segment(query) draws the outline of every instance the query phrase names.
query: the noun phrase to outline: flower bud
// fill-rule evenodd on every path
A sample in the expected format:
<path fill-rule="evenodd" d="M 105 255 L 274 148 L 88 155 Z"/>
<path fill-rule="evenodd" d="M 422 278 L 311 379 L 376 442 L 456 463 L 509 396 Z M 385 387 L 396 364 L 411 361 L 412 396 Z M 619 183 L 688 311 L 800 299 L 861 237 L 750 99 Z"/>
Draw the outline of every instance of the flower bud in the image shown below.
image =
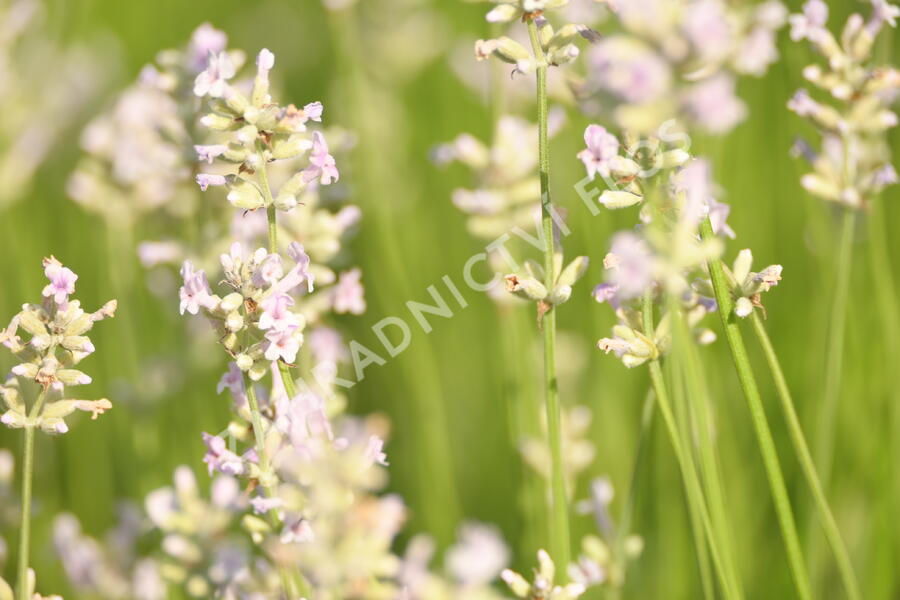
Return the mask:
<path fill-rule="evenodd" d="M 598 201 L 608 209 L 618 209 L 632 206 L 641 202 L 643 197 L 639 195 L 624 191 L 612 190 L 605 190 L 601 195 Z"/>
<path fill-rule="evenodd" d="M 229 313 L 236 310 L 243 305 L 244 298 L 239 292 L 233 292 L 226 295 L 220 302 L 219 307 L 223 312 Z"/>
<path fill-rule="evenodd" d="M 265 206 L 265 202 L 257 186 L 247 180 L 237 176 L 229 176 L 230 182 L 228 186 L 229 190 L 227 195 L 227 199 L 234 207 L 248 210 L 254 210 Z"/>
<path fill-rule="evenodd" d="M 521 10 L 517 8 L 514 4 L 500 4 L 488 12 L 486 16 L 486 20 L 491 23 L 501 23 L 513 21 L 515 19 L 521 14 Z"/>
<path fill-rule="evenodd" d="M 200 119 L 201 124 L 210 129 L 220 131 L 227 131 L 237 129 L 239 122 L 229 117 L 213 113 L 209 113 Z"/>
<path fill-rule="evenodd" d="M 589 264 L 589 260 L 587 256 L 579 256 L 569 263 L 559 276 L 556 283 L 561 286 L 572 286 L 583 276 Z"/>
<path fill-rule="evenodd" d="M 242 353 L 235 358 L 235 362 L 237 366 L 240 370 L 245 372 L 250 370 L 254 362 L 252 358 L 248 354 Z"/>
<path fill-rule="evenodd" d="M 242 315 L 237 311 L 233 311 L 227 315 L 225 322 L 225 326 L 229 331 L 233 332 L 237 332 L 243 329 L 244 325 L 244 319 Z"/>

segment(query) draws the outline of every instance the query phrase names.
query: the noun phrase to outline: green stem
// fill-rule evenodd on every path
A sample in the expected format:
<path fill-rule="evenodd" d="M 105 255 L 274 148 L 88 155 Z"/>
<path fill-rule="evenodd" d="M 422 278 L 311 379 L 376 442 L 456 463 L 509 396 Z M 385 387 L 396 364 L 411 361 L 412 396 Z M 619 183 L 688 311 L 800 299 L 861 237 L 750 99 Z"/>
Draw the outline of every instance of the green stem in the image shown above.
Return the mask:
<path fill-rule="evenodd" d="M 684 375 L 680 364 L 676 364 L 676 350 L 664 364 L 664 374 L 671 391 L 673 408 L 675 414 L 676 426 L 679 430 L 682 446 L 689 455 L 691 460 L 695 460 L 692 450 L 694 448 L 691 429 L 694 423 L 689 421 L 689 409 L 685 389 Z M 691 531 L 696 551 L 703 597 L 708 600 L 715 598 L 714 576 L 710 560 L 710 554 L 704 533 L 702 518 L 694 502 L 688 502 L 689 516 Z M 711 523 L 715 522 L 711 514 Z"/>
<path fill-rule="evenodd" d="M 822 476 L 824 486 L 827 490 L 830 477 L 835 437 L 836 414 L 841 391 L 844 341 L 852 256 L 852 252 L 856 215 L 855 210 L 847 208 L 844 214 L 838 248 L 834 299 L 831 314 L 826 359 L 824 398 L 818 426 L 818 442 L 816 450 L 816 463 Z"/>
<path fill-rule="evenodd" d="M 670 297 L 670 311 L 672 318 L 674 347 L 673 354 L 684 374 L 692 426 L 698 432 L 697 443 L 701 475 L 706 488 L 712 522 L 718 535 L 723 554 L 723 561 L 735 590 L 740 598 L 743 594 L 735 563 L 725 497 L 713 434 L 714 426 L 711 420 L 711 403 L 709 391 L 705 383 L 706 379 L 695 344 L 690 334 L 685 317 L 674 299 Z"/>
<path fill-rule="evenodd" d="M 252 381 L 247 380 L 245 385 L 251 416 L 251 420 L 255 441 L 256 450 L 259 462 L 260 471 L 265 475 L 268 471 L 269 465 L 268 460 L 268 456 L 265 445 L 265 432 L 258 403 Z"/>
<path fill-rule="evenodd" d="M 548 434 L 551 456 L 551 494 L 552 498 L 551 531 L 554 559 L 559 564 L 568 565 L 570 554 L 570 536 L 562 450 L 560 406 L 556 368 L 555 350 L 556 340 L 556 310 L 552 306 L 543 316 L 545 381 Z M 549 171 L 550 167 L 548 137 L 547 63 L 534 21 L 529 18 L 527 26 L 537 64 L 538 145 L 541 198 L 545 280 L 547 289 L 552 289 L 556 276 L 555 272 L 552 209 L 549 187 Z"/>
<path fill-rule="evenodd" d="M 18 580 L 17 593 L 17 600 L 30 600 L 28 586 L 28 569 L 30 550 L 31 512 L 33 481 L 34 447 L 34 423 L 39 415 L 46 396 L 46 388 L 42 388 L 29 415 L 24 431 L 22 483 L 21 518 L 17 576 Z"/>
<path fill-rule="evenodd" d="M 693 460 L 682 444 L 678 431 L 677 424 L 668 396 L 662 371 L 658 358 L 648 362 L 652 386 L 681 472 L 689 505 L 693 505 L 700 518 L 713 561 L 713 565 L 720 582 L 725 598 L 737 599 L 740 595 L 735 584 L 730 579 L 722 561 L 717 539 L 714 532 L 702 489 Z M 651 339 L 654 331 L 652 301 L 652 292 L 648 290 L 644 297 L 642 311 L 644 334 Z"/>
<path fill-rule="evenodd" d="M 22 501 L 18 564 L 18 577 L 17 600 L 29 600 L 28 587 L 28 568 L 30 547 L 31 509 L 33 466 L 34 427 L 28 424 L 24 429 L 24 439 L 22 483 Z"/>
<path fill-rule="evenodd" d="M 761 452 L 787 555 L 788 562 L 798 595 L 803 600 L 810 600 L 812 595 L 790 502 L 773 439 L 739 326 L 733 315 L 733 301 L 721 261 L 715 259 L 708 262 L 711 277 L 719 312 L 743 394 L 748 404 L 758 444 Z M 704 240 L 714 239 L 714 235 L 710 221 L 707 217 L 701 223 L 701 234 Z"/>
<path fill-rule="evenodd" d="M 834 553 L 845 589 L 850 600 L 860 600 L 861 596 L 858 583 L 845 545 L 821 484 L 798 418 L 787 382 L 772 344 L 759 314 L 755 310 L 751 316 L 752 325 L 762 348 L 774 380 L 794 448 L 812 493 L 826 537 Z"/>

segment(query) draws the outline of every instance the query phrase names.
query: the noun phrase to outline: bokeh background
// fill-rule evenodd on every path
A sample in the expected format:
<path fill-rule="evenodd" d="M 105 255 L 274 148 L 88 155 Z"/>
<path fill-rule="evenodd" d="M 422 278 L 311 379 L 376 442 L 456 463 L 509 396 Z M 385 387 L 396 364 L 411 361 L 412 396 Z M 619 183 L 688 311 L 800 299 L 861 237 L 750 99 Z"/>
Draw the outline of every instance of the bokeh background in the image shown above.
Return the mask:
<path fill-rule="evenodd" d="M 324 101 L 327 121 L 354 130 L 360 139 L 341 175 L 364 217 L 350 249 L 364 273 L 369 311 L 340 321 L 348 337 L 378 349 L 371 325 L 391 314 L 413 322 L 404 303 L 429 300 L 426 288 L 448 275 L 461 286 L 465 261 L 484 247 L 465 230 L 465 217 L 449 202 L 452 189 L 472 183 L 464 167 L 437 168 L 429 158 L 433 147 L 465 131 L 487 138 L 493 112 L 485 96 L 461 82 L 456 65 L 470 61 L 471 76 L 486 80 L 489 72 L 471 60 L 471 41 L 490 35 L 484 5 L 446 0 L 365 0 L 350 14 L 328 13 L 316 0 L 122 2 L 115 0 L 51 0 L 45 3 L 43 28 L 48 39 L 73 52 L 76 46 L 96 50 L 88 103 L 77 107 L 58 101 L 50 118 L 66 124 L 31 183 L 0 207 L 0 313 L 4 320 L 41 293 L 41 257 L 54 254 L 79 274 L 78 296 L 90 307 L 117 296 L 120 313 L 94 333 L 98 352 L 84 364 L 95 379 L 88 396 L 108 395 L 116 408 L 97 423 L 79 423 L 64 437 L 38 436 L 34 557 L 43 586 L 72 598 L 49 541 L 52 516 L 63 509 L 76 514 L 89 534 L 102 535 L 115 521 L 117 504 L 169 483 L 175 466 L 186 463 L 203 474 L 201 431 L 219 431 L 228 421 L 229 402 L 214 391 L 226 359 L 190 355 L 190 332 L 177 310 L 177 297 L 162 301 L 150 292 L 132 245 L 142 232 L 111 228 L 67 199 L 65 183 L 80 156 L 79 133 L 87 119 L 103 110 L 160 49 L 183 46 L 196 26 L 207 20 L 228 33 L 233 48 L 273 50 L 285 101 Z M 527 569 L 543 536 L 542 524 L 523 520 L 522 491 L 536 482 L 514 449 L 515 404 L 539 398 L 539 344 L 531 308 L 501 315 L 490 298 L 462 288 L 469 305 L 426 335 L 416 328 L 409 349 L 385 365 L 367 368 L 365 380 L 350 391 L 351 412 L 383 412 L 392 421 L 390 489 L 403 495 L 412 510 L 406 535 L 428 530 L 446 545 L 463 517 L 497 524 L 514 550 L 516 565 Z M 758 264 L 783 264 L 785 280 L 767 297 L 768 325 L 810 436 L 820 407 L 836 228 L 835 215 L 798 186 L 804 166 L 788 155 L 796 135 L 810 132 L 785 107 L 812 55 L 780 32 L 781 60 L 760 79 L 744 78 L 738 91 L 749 107 L 748 120 L 723 139 L 694 139 L 694 150 L 711 158 L 739 239 L 728 245 L 728 256 L 750 246 Z M 897 404 L 900 360 L 880 338 L 885 318 L 872 297 L 868 243 L 871 224 L 886 230 L 896 283 L 900 278 L 900 194 L 895 186 L 859 225 L 853 268 L 835 463 L 829 495 L 868 599 L 900 598 L 900 452 L 900 408 Z M 645 369 L 629 370 L 594 347 L 614 323 L 612 313 L 589 298 L 592 284 L 600 280 L 610 234 L 634 223 L 631 211 L 589 214 L 573 190 L 584 169 L 575 158 L 588 119 L 569 106 L 567 123 L 552 142 L 554 200 L 570 210 L 567 255 L 586 254 L 593 260 L 588 273 L 559 315 L 564 344 L 559 354 L 563 403 L 589 407 L 595 458 L 579 480 L 574 499 L 585 498 L 591 478 L 607 474 L 617 490 L 612 513 L 618 516 L 631 480 L 648 382 Z M 750 598 L 785 598 L 792 588 L 760 458 L 726 347 L 721 341 L 701 350 L 716 403 L 720 455 L 742 576 Z M 630 567 L 625 593 L 628 598 L 698 598 L 700 588 L 681 482 L 664 430 L 654 419 L 644 440 L 635 477 L 633 531 L 645 539 L 645 553 Z M 792 453 L 762 357 L 752 350 L 800 526 L 809 527 L 810 497 Z M 446 436 L 452 473 L 442 473 L 432 453 L 435 437 Z M 0 446 L 19 452 L 21 432 L 0 430 Z M 834 20 L 842 20 L 858 2 L 829 1 Z M 592 531 L 592 519 L 575 515 L 575 532 Z M 0 120 L 15 130 L 15 113 L 0 106 Z M 878 49 L 884 59 L 898 59 L 889 42 Z M 840 597 L 840 585 L 825 585 L 823 597 Z M 17 535 L 13 526 L 2 533 L 12 548 Z M 13 561 L 8 559 L 3 575 L 11 579 Z M 33 66 L 52 74 L 57 64 Z"/>

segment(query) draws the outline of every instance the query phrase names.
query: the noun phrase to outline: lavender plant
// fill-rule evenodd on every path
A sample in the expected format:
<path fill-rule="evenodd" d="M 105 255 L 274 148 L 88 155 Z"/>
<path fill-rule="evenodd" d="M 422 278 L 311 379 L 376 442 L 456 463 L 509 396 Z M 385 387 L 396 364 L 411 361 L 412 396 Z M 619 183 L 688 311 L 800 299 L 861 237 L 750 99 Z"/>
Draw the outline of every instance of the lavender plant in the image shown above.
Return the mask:
<path fill-rule="evenodd" d="M 76 368 L 80 362 L 95 351 L 95 347 L 86 335 L 96 322 L 113 317 L 118 303 L 113 299 L 95 312 L 86 313 L 78 300 L 70 300 L 69 296 L 74 293 L 77 275 L 52 256 L 43 260 L 44 273 L 49 282 L 42 291 L 43 301 L 39 304 L 25 304 L 0 335 L 0 341 L 20 362 L 14 366 L 0 390 L 6 407 L 0 422 L 12 429 L 24 429 L 21 511 L 17 576 L 17 600 L 28 600 L 35 596 L 35 575 L 29 568 L 32 491 L 34 463 L 34 436 L 37 429 L 49 434 L 63 434 L 69 430 L 65 419 L 76 411 L 90 412 L 93 420 L 113 407 L 109 399 L 89 400 L 69 398 L 67 388 L 91 383 L 91 376 Z M 25 341 L 18 336 L 19 330 L 31 337 Z"/>
<path fill-rule="evenodd" d="M 791 15 L 791 37 L 796 41 L 807 40 L 825 59 L 826 65 L 812 64 L 803 69 L 803 75 L 812 84 L 831 97 L 826 100 L 817 100 L 805 89 L 798 90 L 788 103 L 788 108 L 812 123 L 821 137 L 821 150 L 817 152 L 805 141 L 797 147 L 814 169 L 801 178 L 801 184 L 809 193 L 838 207 L 843 216 L 835 257 L 836 273 L 826 355 L 823 408 L 818 426 L 817 462 L 827 483 L 830 476 L 837 406 L 841 393 L 844 338 L 854 238 L 858 214 L 871 208 L 884 188 L 897 182 L 886 134 L 898 122 L 896 114 L 890 110 L 900 88 L 900 75 L 894 67 L 876 65 L 872 56 L 873 43 L 885 24 L 895 27 L 900 8 L 882 0 L 873 1 L 870 19 L 855 13 L 849 17 L 838 40 L 827 28 L 828 7 L 823 1 L 811 0 L 804 5 L 802 14 Z M 875 279 L 879 287 L 892 286 L 890 270 L 883 267 Z M 880 223 L 871 223 L 872 236 L 880 235 Z"/>
<path fill-rule="evenodd" d="M 821 138 L 821 149 L 817 153 L 806 141 L 800 140 L 795 149 L 810 162 L 813 170 L 801 177 L 801 184 L 809 193 L 835 206 L 842 215 L 835 256 L 835 280 L 826 348 L 823 405 L 818 422 L 815 461 L 823 477 L 824 489 L 817 495 L 825 495 L 831 476 L 837 410 L 842 391 L 843 355 L 854 243 L 859 215 L 870 211 L 884 188 L 897 182 L 887 137 L 888 131 L 898 123 L 897 116 L 889 107 L 896 101 L 900 78 L 895 67 L 878 65 L 873 56 L 873 47 L 885 24 L 895 27 L 900 8 L 883 0 L 873 1 L 869 19 L 855 13 L 848 18 L 838 39 L 827 29 L 828 7 L 824 2 L 812 0 L 804 4 L 802 13 L 789 16 L 793 41 L 807 41 L 825 59 L 825 65 L 811 64 L 804 68 L 803 77 L 829 97 L 818 101 L 805 89 L 799 89 L 788 102 L 789 109 L 812 123 Z M 882 224 L 869 218 L 870 256 L 876 272 L 873 285 L 880 306 L 886 309 L 885 350 L 891 352 L 898 334 L 897 319 L 893 317 L 893 280 L 884 246 Z M 760 326 L 757 330 L 772 365 L 783 402 L 790 402 L 790 394 L 773 351 Z M 820 566 L 817 538 L 812 538 L 814 576 Z M 852 574 L 848 557 L 841 566 Z M 827 526 L 826 533 L 832 546 L 834 535 Z"/>
<path fill-rule="evenodd" d="M 762 76 L 777 59 L 776 32 L 785 23 L 786 9 L 778 0 L 739 4 L 715 0 L 644 0 L 637 2 L 608 2 L 619 29 L 594 45 L 586 55 L 587 72 L 583 82 L 576 85 L 577 93 L 587 113 L 609 115 L 621 129 L 649 134 L 668 119 L 676 118 L 690 129 L 719 134 L 727 132 L 746 118 L 747 107 L 735 92 L 737 75 Z"/>
<path fill-rule="evenodd" d="M 538 158 L 540 185 L 541 223 L 540 233 L 544 248 L 543 265 L 527 262 L 526 273 L 509 274 L 506 279 L 509 291 L 536 303 L 539 321 L 544 333 L 544 364 L 548 436 L 551 458 L 551 531 L 553 554 L 559 562 L 567 565 L 571 551 L 561 438 L 560 413 L 556 367 L 556 307 L 569 299 L 573 285 L 583 275 L 587 265 L 587 257 L 578 257 L 564 268 L 562 250 L 554 231 L 554 220 L 559 218 L 551 201 L 549 175 L 547 72 L 549 67 L 568 64 L 580 54 L 576 41 L 581 38 L 593 39 L 594 33 L 584 25 L 568 24 L 555 30 L 543 16 L 543 11 L 565 5 L 567 0 L 551 1 L 501 2 L 487 14 L 488 21 L 509 22 L 520 18 L 526 23 L 532 48 L 530 52 L 510 37 L 477 41 L 475 49 L 477 59 L 486 59 L 492 56 L 514 65 L 515 72 L 527 74 L 535 73 L 537 85 L 538 133 Z"/>

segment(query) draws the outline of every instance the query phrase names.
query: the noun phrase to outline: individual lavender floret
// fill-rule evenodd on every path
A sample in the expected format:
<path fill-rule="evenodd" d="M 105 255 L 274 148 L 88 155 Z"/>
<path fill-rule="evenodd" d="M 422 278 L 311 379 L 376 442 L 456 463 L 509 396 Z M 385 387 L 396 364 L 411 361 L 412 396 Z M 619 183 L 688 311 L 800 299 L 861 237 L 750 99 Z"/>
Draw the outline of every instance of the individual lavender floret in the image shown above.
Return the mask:
<path fill-rule="evenodd" d="M 643 550 L 643 541 L 640 536 L 631 534 L 622 536 L 616 530 L 609 509 L 613 499 L 614 492 L 612 484 L 607 477 L 598 477 L 591 482 L 589 498 L 576 503 L 576 510 L 581 514 L 593 516 L 599 535 L 587 535 L 582 540 L 580 553 L 576 562 L 569 565 L 568 572 L 570 580 L 588 585 L 608 585 L 615 588 L 620 588 L 624 585 L 627 561 L 636 559 Z M 603 540 L 616 540 L 624 538 L 623 544 L 610 544 Z"/>
<path fill-rule="evenodd" d="M 269 93 L 269 73 L 276 59 L 270 51 L 263 49 L 257 57 L 257 75 L 249 98 L 226 81 L 236 73 L 225 54 L 211 60 L 206 70 L 196 76 L 194 95 L 210 98 L 211 112 L 200 119 L 201 123 L 209 129 L 222 132 L 222 143 L 212 146 L 195 146 L 199 159 L 206 161 L 223 160 L 238 165 L 237 173 L 226 175 L 201 173 L 195 178 L 203 191 L 210 185 L 224 185 L 227 190 L 227 199 L 236 209 L 253 210 L 272 206 L 283 211 L 289 211 L 297 205 L 297 197 L 310 184 L 328 185 L 338 180 L 339 176 L 335 161 L 321 132 L 313 132 L 311 137 L 306 133 L 309 121 L 321 121 L 323 109 L 320 102 L 310 103 L 299 109 L 293 105 L 282 107 L 274 103 Z M 293 159 L 309 151 L 308 166 L 292 175 L 275 192 L 270 192 L 267 165 L 274 161 Z"/>
<path fill-rule="evenodd" d="M 584 137 L 586 148 L 576 155 L 584 164 L 589 178 L 594 179 L 600 174 L 608 189 L 602 191 L 598 199 L 599 203 L 609 209 L 620 209 L 642 203 L 644 199 L 646 180 L 657 175 L 662 171 L 668 172 L 687 163 L 691 157 L 686 151 L 657 136 L 642 138 L 628 136 L 623 144 L 601 125 L 591 124 L 585 130 Z M 680 142 L 682 138 L 679 134 L 673 133 L 671 140 Z"/>
<path fill-rule="evenodd" d="M 516 40 L 505 36 L 496 39 L 478 40 L 475 45 L 475 56 L 478 61 L 487 60 L 492 56 L 506 63 L 514 65 L 514 73 L 528 74 L 534 71 L 540 61 L 545 61 L 548 66 L 562 66 L 573 61 L 581 54 L 576 43 L 580 37 L 592 41 L 598 39 L 598 34 L 583 24 L 566 24 L 556 30 L 542 15 L 544 9 L 554 8 L 564 5 L 569 0 L 522 0 L 517 3 L 502 3 L 490 12 L 487 17 L 488 22 L 508 22 L 520 17 L 523 22 L 533 20 L 537 26 L 541 49 L 540 56 L 536 56 Z"/>
<path fill-rule="evenodd" d="M 734 308 L 735 315 L 741 318 L 745 318 L 751 314 L 755 308 L 765 309 L 761 301 L 761 294 L 767 291 L 778 284 L 781 279 L 782 266 L 777 264 L 768 266 L 759 272 L 752 272 L 752 253 L 748 248 L 739 252 L 731 271 L 725 270 L 732 288 L 731 293 L 735 303 Z M 707 279 L 694 282 L 694 288 L 702 294 L 709 296 L 713 295 L 711 282 Z"/>
<path fill-rule="evenodd" d="M 309 258 L 298 243 L 292 242 L 288 250 L 295 263 L 293 267 L 286 269 L 281 256 L 260 248 L 247 256 L 239 243 L 233 244 L 229 252 L 221 255 L 220 260 L 224 274 L 224 284 L 233 291 L 223 297 L 213 294 L 203 271 L 195 271 L 190 261 L 185 262 L 182 269 L 183 285 L 180 291 L 180 312 L 196 314 L 202 309 L 214 327 L 223 346 L 235 359 L 234 364 L 254 381 L 261 379 L 269 370 L 270 363 L 274 361 L 294 362 L 303 340 L 304 316 L 291 310 L 294 303 L 291 293 L 300 288 L 307 292 L 312 291 L 313 277 L 309 271 Z"/>
<path fill-rule="evenodd" d="M 589 260 L 586 256 L 578 256 L 563 268 L 563 257 L 560 249 L 553 255 L 556 263 L 554 270 L 558 275 L 549 290 L 543 282 L 546 281 L 543 267 L 533 260 L 526 260 L 524 270 L 521 274 L 509 274 L 505 276 L 506 289 L 520 298 L 536 302 L 538 306 L 538 314 L 539 318 L 550 309 L 569 300 L 574 285 L 583 276 L 587 269 Z"/>
<path fill-rule="evenodd" d="M 586 592 L 587 588 L 583 583 L 571 583 L 563 585 L 555 584 L 556 567 L 548 553 L 542 549 L 537 552 L 538 567 L 534 571 L 533 582 L 529 582 L 525 577 L 509 569 L 503 570 L 501 577 L 516 597 L 529 600 L 573 600 L 578 598 Z"/>
<path fill-rule="evenodd" d="M 78 300 L 70 300 L 69 296 L 75 291 L 76 275 L 52 256 L 43 260 L 45 274 L 49 281 L 43 291 L 44 301 L 40 304 L 25 304 L 6 329 L 0 333 L 0 341 L 20 360 L 0 389 L 7 410 L 0 418 L 0 422 L 12 428 L 37 427 L 48 433 L 64 433 L 69 430 L 64 419 L 76 410 L 91 412 L 94 419 L 113 406 L 108 399 L 92 400 L 63 399 L 66 387 L 91 383 L 91 377 L 75 367 L 96 349 L 86 335 L 96 322 L 114 316 L 117 304 L 113 299 L 95 313 L 84 313 Z M 23 388 L 22 384 L 29 381 L 38 384 L 42 390 L 36 409 L 28 411 L 22 393 L 31 394 L 31 388 Z M 32 337 L 24 342 L 17 334 L 20 329 Z"/>
<path fill-rule="evenodd" d="M 791 15 L 792 38 L 797 41 L 805 39 L 827 60 L 825 65 L 811 64 L 803 70 L 804 77 L 812 84 L 829 94 L 831 98 L 818 100 L 805 89 L 799 89 L 787 103 L 789 109 L 812 123 L 822 136 L 821 150 L 818 154 L 810 148 L 805 154 L 814 170 L 801 178 L 801 183 L 808 192 L 825 200 L 854 209 L 864 209 L 883 188 L 897 182 L 886 133 L 898 123 L 897 114 L 890 110 L 900 90 L 900 73 L 892 66 L 873 65 L 872 49 L 875 38 L 886 23 L 893 27 L 900 9 L 884 0 L 873 0 L 872 13 L 867 21 L 859 13 L 849 16 L 839 40 L 826 28 L 828 8 L 822 0 L 810 0 L 804 5 L 803 14 Z"/>

